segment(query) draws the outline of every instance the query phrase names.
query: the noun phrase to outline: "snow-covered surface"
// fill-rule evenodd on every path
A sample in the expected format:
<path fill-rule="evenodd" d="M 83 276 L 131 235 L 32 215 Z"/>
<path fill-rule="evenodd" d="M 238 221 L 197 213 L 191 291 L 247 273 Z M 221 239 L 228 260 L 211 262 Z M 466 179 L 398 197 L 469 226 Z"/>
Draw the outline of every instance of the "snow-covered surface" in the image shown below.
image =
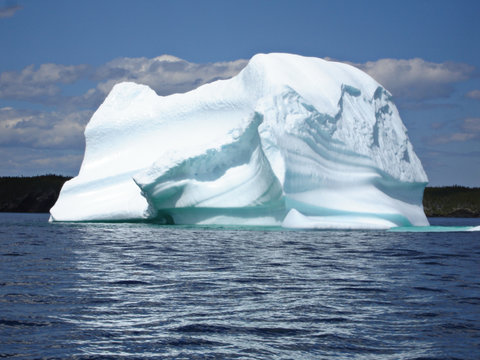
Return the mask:
<path fill-rule="evenodd" d="M 146 86 L 133 83 L 122 83 L 115 86 L 109 95 L 92 117 L 85 131 L 86 147 L 84 159 L 78 176 L 66 183 L 55 206 L 51 210 L 51 221 L 133 220 L 152 219 L 161 222 L 181 224 L 228 224 L 281 225 L 291 228 L 387 228 L 395 226 L 429 225 L 422 208 L 423 190 L 428 180 L 420 162 L 414 152 L 401 119 L 388 91 L 365 73 L 346 64 L 288 54 L 259 54 L 234 78 L 207 84 L 187 93 L 162 97 Z"/>

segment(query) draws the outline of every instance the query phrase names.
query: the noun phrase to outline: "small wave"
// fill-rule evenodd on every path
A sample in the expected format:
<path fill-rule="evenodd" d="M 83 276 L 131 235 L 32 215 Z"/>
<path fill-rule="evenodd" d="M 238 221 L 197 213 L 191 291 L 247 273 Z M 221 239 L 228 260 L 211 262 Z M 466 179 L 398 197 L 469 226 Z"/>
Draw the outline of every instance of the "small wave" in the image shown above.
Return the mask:
<path fill-rule="evenodd" d="M 438 357 L 420 356 L 422 357 L 417 357 L 410 359 L 413 360 L 461 360 L 463 359 L 455 358 L 448 358 Z"/>
<path fill-rule="evenodd" d="M 229 327 L 216 325 L 198 324 L 189 324 L 172 329 L 173 331 L 183 333 L 225 333 L 230 331 L 234 329 L 233 327 Z"/>
<path fill-rule="evenodd" d="M 465 232 L 480 231 L 480 226 L 409 226 L 405 227 L 395 227 L 388 230 L 390 232 L 427 232 L 425 233 L 432 232 Z"/>
<path fill-rule="evenodd" d="M 445 292 L 445 291 L 441 289 L 437 289 L 426 287 L 413 287 L 413 289 L 421 291 L 436 292 L 440 292 L 438 293 L 444 292 Z"/>
<path fill-rule="evenodd" d="M 470 304 L 476 305 L 480 305 L 480 297 L 468 297 L 458 300 L 459 303 Z"/>
<path fill-rule="evenodd" d="M 117 285 L 150 285 L 150 283 L 138 280 L 118 280 L 120 281 L 116 281 L 110 282 L 110 284 Z"/>
<path fill-rule="evenodd" d="M 161 342 L 163 346 L 176 346 L 180 347 L 187 346 L 220 346 L 224 345 L 223 343 L 215 341 L 208 340 L 201 338 L 196 338 L 190 337 L 186 338 L 182 337 L 183 338 L 175 339 L 171 339 L 164 341 Z"/>
<path fill-rule="evenodd" d="M 139 264 L 140 267 L 152 269 L 160 269 L 161 267 L 159 265 L 151 263 L 144 262 L 144 263 Z"/>
<path fill-rule="evenodd" d="M 348 322 L 349 320 L 349 319 L 342 317 L 326 317 L 328 318 L 324 318 L 316 319 L 315 322 L 326 323 L 331 323 L 329 324 Z"/>
<path fill-rule="evenodd" d="M 199 333 L 206 334 L 210 333 L 227 334 L 253 334 L 265 336 L 271 335 L 278 336 L 292 336 L 297 335 L 300 333 L 310 332 L 307 330 L 294 328 L 274 327 L 239 327 L 218 325 L 200 324 L 190 324 L 171 329 L 173 331 L 183 333 Z"/>
<path fill-rule="evenodd" d="M 387 291 L 387 290 L 379 288 L 367 287 L 340 287 L 342 288 L 338 288 L 338 290 L 343 291 L 352 291 L 357 292 L 355 291 L 362 292 L 369 292 L 382 293 L 386 293 Z"/>
<path fill-rule="evenodd" d="M 477 331 L 480 329 L 479 327 L 469 323 L 446 323 L 442 325 L 441 326 L 441 327 L 447 330 L 460 331 Z"/>
<path fill-rule="evenodd" d="M 427 265 L 432 266 L 430 265 L 437 266 L 447 266 L 444 264 L 439 262 L 433 261 L 427 261 L 422 263 L 425 265 Z"/>
<path fill-rule="evenodd" d="M 345 352 L 353 352 L 361 354 L 371 353 L 372 354 L 390 354 L 395 351 L 390 348 L 382 345 L 378 342 L 368 338 L 354 338 L 329 332 L 327 333 L 316 334 L 314 337 L 322 344 L 322 348 L 329 350 Z"/>
<path fill-rule="evenodd" d="M 421 313 L 413 314 L 413 317 L 416 318 L 422 319 L 425 318 L 430 318 L 437 317 L 441 314 L 437 313 L 431 312 L 427 312 L 425 313 Z"/>
<path fill-rule="evenodd" d="M 2 325 L 12 327 L 38 327 L 51 325 L 48 323 L 39 322 L 35 322 L 16 320 L 0 319 L 0 325 Z"/>

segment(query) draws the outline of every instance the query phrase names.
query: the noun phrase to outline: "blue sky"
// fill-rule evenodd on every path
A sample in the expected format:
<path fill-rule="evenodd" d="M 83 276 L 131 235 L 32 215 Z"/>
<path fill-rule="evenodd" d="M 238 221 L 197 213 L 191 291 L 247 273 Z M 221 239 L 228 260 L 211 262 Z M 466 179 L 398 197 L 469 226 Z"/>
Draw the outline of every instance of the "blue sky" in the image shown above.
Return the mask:
<path fill-rule="evenodd" d="M 364 70 L 391 91 L 416 151 L 422 161 L 432 185 L 452 185 L 480 186 L 480 40 L 480 1 L 377 1 L 373 0 L 315 1 L 138 1 L 104 0 L 100 1 L 38 0 L 0 1 L 0 175 L 31 175 L 49 173 L 77 175 L 84 149 L 83 128 L 115 83 L 126 80 L 146 83 L 162 95 L 187 91 L 206 82 L 235 75 L 255 53 L 288 52 L 348 62 Z M 158 57 L 165 54 L 176 56 L 168 61 Z"/>

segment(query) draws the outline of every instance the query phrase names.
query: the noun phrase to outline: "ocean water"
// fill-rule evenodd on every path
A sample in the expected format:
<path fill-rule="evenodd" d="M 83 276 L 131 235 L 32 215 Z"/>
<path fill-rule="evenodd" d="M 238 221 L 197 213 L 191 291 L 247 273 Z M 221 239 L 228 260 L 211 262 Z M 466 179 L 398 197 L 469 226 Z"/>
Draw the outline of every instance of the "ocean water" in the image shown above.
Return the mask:
<path fill-rule="evenodd" d="M 60 359 L 136 359 L 147 358 L 170 359 L 480 359 L 480 232 L 295 231 L 178 227 L 144 224 L 48 224 L 48 215 L 0 214 L 0 357 Z M 480 219 L 431 219 L 434 225 L 457 226 L 479 225 Z"/>

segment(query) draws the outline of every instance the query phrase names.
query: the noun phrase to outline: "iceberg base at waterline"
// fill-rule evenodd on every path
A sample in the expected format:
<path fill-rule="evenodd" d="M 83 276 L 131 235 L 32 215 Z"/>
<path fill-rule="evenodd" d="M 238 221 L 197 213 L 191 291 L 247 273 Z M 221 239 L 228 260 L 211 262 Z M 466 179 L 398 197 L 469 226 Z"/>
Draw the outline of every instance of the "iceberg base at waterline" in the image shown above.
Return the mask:
<path fill-rule="evenodd" d="M 480 226 L 410 226 L 408 227 L 395 227 L 388 229 L 388 231 L 395 232 L 425 232 L 429 233 L 446 232 L 480 232 Z"/>
<path fill-rule="evenodd" d="M 389 92 L 365 73 L 347 64 L 289 54 L 260 54 L 253 57 L 236 77 L 207 84 L 189 92 L 162 97 L 146 86 L 133 83 L 118 83 L 92 117 L 85 130 L 86 146 L 84 159 L 78 175 L 64 185 L 57 202 L 51 210 L 51 221 L 151 221 L 170 224 L 282 226 L 288 228 L 332 229 L 384 229 L 402 226 L 428 226 L 422 205 L 423 190 L 428 180 L 408 138 L 407 133 Z"/>

